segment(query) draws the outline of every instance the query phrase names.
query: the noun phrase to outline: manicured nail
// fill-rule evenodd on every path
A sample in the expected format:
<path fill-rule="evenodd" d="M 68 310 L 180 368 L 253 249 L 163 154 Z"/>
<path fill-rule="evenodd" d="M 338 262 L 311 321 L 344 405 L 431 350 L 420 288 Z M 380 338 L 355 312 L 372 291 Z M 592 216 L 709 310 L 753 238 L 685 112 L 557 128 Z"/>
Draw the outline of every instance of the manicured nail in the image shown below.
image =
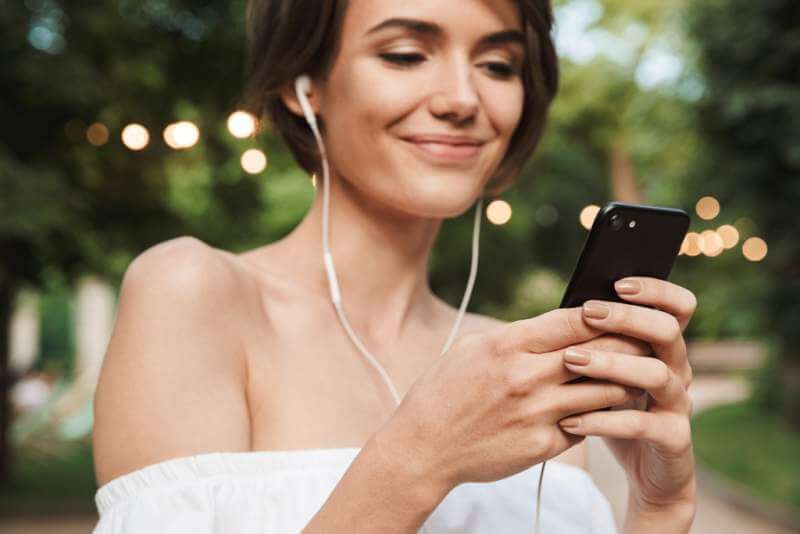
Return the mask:
<path fill-rule="evenodd" d="M 567 349 L 564 353 L 564 360 L 569 363 L 573 364 L 584 365 L 588 364 L 591 360 L 591 352 L 587 350 L 583 349 L 573 348 L 572 347 Z"/>
<path fill-rule="evenodd" d="M 601 319 L 608 317 L 610 310 L 607 304 L 599 302 L 594 302 L 591 301 L 584 303 L 583 308 L 584 315 L 590 318 Z"/>
<path fill-rule="evenodd" d="M 630 295 L 638 293 L 641 289 L 641 285 L 639 281 L 633 280 L 620 280 L 615 283 L 615 287 L 617 292 L 623 294 L 628 294 Z"/>
<path fill-rule="evenodd" d="M 580 425 L 580 417 L 569 417 L 559 421 L 559 425 L 564 428 L 568 430 L 572 430 L 577 429 Z"/>

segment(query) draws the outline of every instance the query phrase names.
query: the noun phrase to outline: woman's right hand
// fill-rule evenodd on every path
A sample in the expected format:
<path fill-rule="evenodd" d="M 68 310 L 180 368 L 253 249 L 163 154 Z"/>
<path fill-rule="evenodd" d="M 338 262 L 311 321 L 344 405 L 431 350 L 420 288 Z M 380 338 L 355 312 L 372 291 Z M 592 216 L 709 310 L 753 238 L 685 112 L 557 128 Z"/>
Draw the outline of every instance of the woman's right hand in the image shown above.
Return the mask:
<path fill-rule="evenodd" d="M 642 390 L 597 380 L 565 384 L 579 376 L 564 368 L 562 354 L 565 347 L 585 344 L 604 334 L 583 321 L 581 307 L 557 309 L 533 318 L 508 323 L 489 332 L 464 335 L 415 382 L 393 415 L 379 432 L 395 459 L 401 458 L 406 468 L 414 470 L 417 475 L 438 481 L 445 492 L 463 482 L 487 482 L 505 478 L 557 455 L 584 438 L 563 432 L 557 422 L 570 415 L 622 404 L 642 396 Z"/>

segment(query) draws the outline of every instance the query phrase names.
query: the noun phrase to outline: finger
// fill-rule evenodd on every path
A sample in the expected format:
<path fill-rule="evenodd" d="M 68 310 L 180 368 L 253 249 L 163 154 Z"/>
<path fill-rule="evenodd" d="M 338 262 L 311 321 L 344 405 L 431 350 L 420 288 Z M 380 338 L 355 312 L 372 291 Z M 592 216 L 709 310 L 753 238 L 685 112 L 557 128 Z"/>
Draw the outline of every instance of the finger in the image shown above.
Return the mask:
<path fill-rule="evenodd" d="M 650 343 L 655 353 L 661 358 L 677 373 L 683 377 L 688 365 L 685 342 L 679 325 L 675 317 L 663 311 L 643 307 L 638 305 L 596 300 L 590 300 L 583 305 L 584 320 L 594 327 L 613 332 L 641 339 Z M 603 309 L 608 314 L 604 317 L 592 317 L 593 311 L 598 308 Z"/>
<path fill-rule="evenodd" d="M 582 318 L 582 312 L 580 307 L 561 308 L 550 311 L 532 318 L 519 320 L 503 325 L 497 333 L 496 342 L 504 352 L 525 352 L 542 353 L 562 349 L 567 346 L 589 340 L 602 334 L 602 331 L 585 322 Z"/>
<path fill-rule="evenodd" d="M 592 380 L 585 382 L 565 384 L 558 386 L 552 397 L 552 409 L 559 417 L 617 406 L 639 397 L 643 393 L 641 389 L 608 382 Z"/>
<path fill-rule="evenodd" d="M 606 333 L 598 337 L 573 346 L 583 348 L 630 354 L 635 355 L 648 356 L 653 353 L 652 346 L 646 342 L 635 338 L 613 333 Z"/>
<path fill-rule="evenodd" d="M 656 278 L 648 277 L 626 277 L 615 282 L 615 289 L 620 297 L 630 302 L 653 305 L 658 309 L 675 316 L 682 331 L 686 328 L 697 307 L 697 298 L 690 290 L 670 282 Z M 633 289 L 625 289 L 625 285 L 633 286 Z"/>
<path fill-rule="evenodd" d="M 547 384 L 557 385 L 565 383 L 580 377 L 581 375 L 570 370 L 563 365 L 563 349 L 543 354 L 532 355 L 526 352 L 519 352 L 504 358 L 504 363 L 507 367 L 509 383 L 519 386 L 512 388 L 521 395 L 528 395 L 532 391 Z"/>
<path fill-rule="evenodd" d="M 591 378 L 600 379 L 643 389 L 649 393 L 656 404 L 674 411 L 689 414 L 690 410 L 689 396 L 680 379 L 663 361 L 653 357 L 645 357 L 602 351 L 569 348 L 564 353 L 564 364 L 569 370 Z"/>
<path fill-rule="evenodd" d="M 669 412 L 651 412 L 635 410 L 621 410 L 617 411 L 597 411 L 569 417 L 558 422 L 561 428 L 568 433 L 587 436 L 592 435 L 614 438 L 631 439 L 638 439 L 652 443 L 658 450 L 671 455 L 682 455 L 691 445 L 691 432 L 689 418 L 683 415 Z"/>

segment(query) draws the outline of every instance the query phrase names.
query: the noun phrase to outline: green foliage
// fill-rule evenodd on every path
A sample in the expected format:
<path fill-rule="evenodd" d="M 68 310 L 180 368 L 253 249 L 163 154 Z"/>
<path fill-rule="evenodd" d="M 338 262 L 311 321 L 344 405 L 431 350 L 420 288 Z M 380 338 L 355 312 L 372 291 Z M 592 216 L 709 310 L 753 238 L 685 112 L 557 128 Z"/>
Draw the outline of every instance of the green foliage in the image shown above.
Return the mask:
<path fill-rule="evenodd" d="M 262 178 L 248 175 L 238 166 L 239 155 L 254 142 L 233 139 L 224 129 L 225 120 L 240 100 L 243 75 L 244 1 L 188 2 L 102 2 L 41 0 L 34 2 L 1 2 L 0 37 L 5 52 L 0 77 L 3 95 L 0 105 L 0 242 L 4 269 L 15 279 L 42 286 L 46 266 L 54 266 L 72 279 L 85 270 L 117 277 L 133 255 L 156 243 L 182 234 L 192 234 L 221 247 L 263 240 L 269 234 L 260 224 L 265 205 Z M 201 141 L 190 151 L 172 151 L 159 140 L 163 128 L 174 120 L 194 120 L 201 129 Z M 141 152 L 129 151 L 120 141 L 121 128 L 130 122 L 139 122 L 150 130 L 151 144 Z M 95 121 L 103 122 L 110 132 L 109 142 L 99 148 L 82 138 L 86 125 Z"/>
<path fill-rule="evenodd" d="M 76 441 L 59 444 L 58 451 L 43 451 L 31 449 L 16 449 L 11 480 L 5 485 L 0 486 L 0 515 L 4 516 L 41 514 L 45 509 L 48 514 L 69 513 L 89 514 L 95 512 L 94 495 L 97 490 L 94 469 L 91 443 L 83 441 Z"/>
<path fill-rule="evenodd" d="M 760 497 L 790 507 L 800 513 L 800 465 L 797 461 L 797 452 L 800 448 L 800 432 L 787 426 L 779 415 L 748 402 L 709 408 L 693 418 L 692 427 L 694 448 L 699 462 L 720 473 L 727 479 L 741 483 Z"/>
<path fill-rule="evenodd" d="M 75 357 L 74 323 L 73 312 L 74 305 L 71 293 L 56 272 L 48 277 L 49 284 L 46 291 L 42 293 L 40 304 L 40 323 L 41 327 L 39 352 L 39 357 L 34 366 L 35 370 L 47 372 L 53 376 L 60 376 L 71 377 L 74 371 Z"/>
<path fill-rule="evenodd" d="M 781 372 L 764 374 L 772 377 L 761 389 L 771 390 L 772 406 L 800 427 L 800 314 L 800 244 L 795 233 L 797 226 L 797 207 L 800 203 L 800 71 L 800 6 L 795 0 L 771 0 L 755 3 L 739 0 L 705 0 L 695 3 L 689 26 L 701 53 L 701 66 L 707 89 L 700 107 L 699 131 L 709 145 L 710 155 L 702 176 L 705 186 L 718 192 L 721 200 L 743 212 L 749 211 L 758 223 L 759 232 L 769 245 L 769 254 L 763 263 L 769 274 L 769 283 L 760 294 L 773 340 Z"/>

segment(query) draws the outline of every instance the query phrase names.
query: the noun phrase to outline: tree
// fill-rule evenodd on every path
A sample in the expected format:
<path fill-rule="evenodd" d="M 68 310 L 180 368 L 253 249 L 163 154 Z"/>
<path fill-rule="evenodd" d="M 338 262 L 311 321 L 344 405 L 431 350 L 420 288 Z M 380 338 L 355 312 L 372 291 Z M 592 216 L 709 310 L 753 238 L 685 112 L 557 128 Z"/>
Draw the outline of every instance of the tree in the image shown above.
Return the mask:
<path fill-rule="evenodd" d="M 744 206 L 754 214 L 769 246 L 765 267 L 770 273 L 770 283 L 763 297 L 772 339 L 772 364 L 764 375 L 760 397 L 768 409 L 779 412 L 796 427 L 800 428 L 800 267 L 800 242 L 795 234 L 800 202 L 800 37 L 800 4 L 794 0 L 767 0 L 760 2 L 741 0 L 701 0 L 693 3 L 688 24 L 700 50 L 700 66 L 705 78 L 706 91 L 700 107 L 700 132 L 711 149 L 710 165 L 704 170 L 702 179 L 732 205 Z"/>
<path fill-rule="evenodd" d="M 155 243 L 183 234 L 197 235 L 213 245 L 230 247 L 266 240 L 287 226 L 284 215 L 263 215 L 271 201 L 259 177 L 245 174 L 239 166 L 239 154 L 252 142 L 233 139 L 225 130 L 225 119 L 241 100 L 244 47 L 244 2 L 156 0 L 105 2 L 41 0 L 28 2 L 0 2 L 0 171 L 0 483 L 8 479 L 10 462 L 8 390 L 15 378 L 8 374 L 8 324 L 15 297 L 21 286 L 42 287 L 49 271 L 61 272 L 71 282 L 81 273 L 98 273 L 117 281 L 132 257 Z M 189 151 L 174 151 L 159 142 L 160 132 L 170 121 L 192 119 L 202 128 L 200 142 Z M 120 143 L 119 132 L 129 121 L 144 124 L 151 132 L 151 144 L 144 150 L 135 153 Z M 93 146 L 84 139 L 87 123 L 102 122 L 111 135 L 103 146 Z M 279 169 L 287 167 L 288 160 L 277 149 L 270 162 Z"/>

